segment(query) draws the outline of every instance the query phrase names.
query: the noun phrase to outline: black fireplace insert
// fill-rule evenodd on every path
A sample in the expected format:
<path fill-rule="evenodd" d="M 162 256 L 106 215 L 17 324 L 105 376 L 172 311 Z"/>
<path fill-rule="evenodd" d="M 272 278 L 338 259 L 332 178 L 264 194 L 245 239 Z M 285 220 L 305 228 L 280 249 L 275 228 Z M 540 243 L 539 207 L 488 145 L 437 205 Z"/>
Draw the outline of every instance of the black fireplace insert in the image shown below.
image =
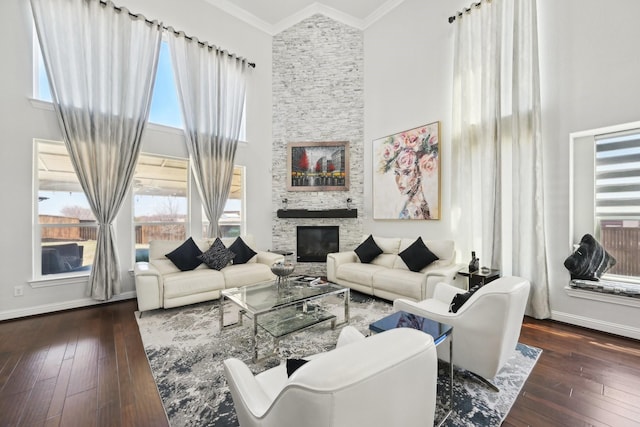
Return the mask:
<path fill-rule="evenodd" d="M 297 245 L 296 250 L 298 262 L 326 262 L 326 257 L 328 253 L 339 252 L 339 226 L 297 226 Z"/>

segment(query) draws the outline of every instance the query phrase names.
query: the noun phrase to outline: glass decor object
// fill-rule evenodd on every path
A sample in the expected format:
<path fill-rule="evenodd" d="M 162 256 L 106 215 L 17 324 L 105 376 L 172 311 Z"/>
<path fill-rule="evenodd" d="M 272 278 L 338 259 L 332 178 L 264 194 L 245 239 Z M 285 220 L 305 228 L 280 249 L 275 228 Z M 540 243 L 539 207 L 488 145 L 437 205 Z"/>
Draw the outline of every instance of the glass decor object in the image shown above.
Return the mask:
<path fill-rule="evenodd" d="M 476 256 L 476 255 L 475 251 L 472 251 L 472 257 L 470 262 L 469 263 L 468 268 L 469 272 L 474 272 L 478 271 L 479 267 L 479 260 Z"/>

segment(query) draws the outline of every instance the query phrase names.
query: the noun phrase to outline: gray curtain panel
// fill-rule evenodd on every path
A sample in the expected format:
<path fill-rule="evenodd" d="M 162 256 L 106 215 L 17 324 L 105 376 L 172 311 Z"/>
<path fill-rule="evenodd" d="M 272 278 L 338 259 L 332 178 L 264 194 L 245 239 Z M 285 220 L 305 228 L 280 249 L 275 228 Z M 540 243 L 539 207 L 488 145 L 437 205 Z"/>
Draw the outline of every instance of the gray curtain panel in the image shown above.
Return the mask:
<path fill-rule="evenodd" d="M 140 149 L 141 138 L 148 117 L 161 40 L 162 26 L 157 22 L 150 23 L 141 16 L 134 16 L 125 8 L 117 8 L 109 1 L 102 3 L 97 0 L 31 0 L 35 24 L 51 88 L 54 105 L 64 140 L 76 173 L 99 225 L 96 251 L 90 279 L 90 294 L 96 300 L 107 300 L 120 291 L 120 270 L 112 224 L 130 185 Z"/>
<path fill-rule="evenodd" d="M 245 100 L 246 74 L 249 66 L 246 60 L 188 37 L 182 32 L 173 32 L 169 39 L 173 64 L 184 121 L 187 146 L 196 183 L 209 222 L 208 237 L 221 236 L 217 221 L 223 213 L 230 189 Z"/>

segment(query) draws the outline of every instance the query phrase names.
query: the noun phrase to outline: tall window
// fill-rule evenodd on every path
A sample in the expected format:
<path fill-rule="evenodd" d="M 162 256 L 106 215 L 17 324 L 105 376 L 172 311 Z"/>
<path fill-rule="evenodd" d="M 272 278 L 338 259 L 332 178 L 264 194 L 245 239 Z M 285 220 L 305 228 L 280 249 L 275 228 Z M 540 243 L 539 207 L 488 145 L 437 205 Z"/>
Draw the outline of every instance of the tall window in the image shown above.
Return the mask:
<path fill-rule="evenodd" d="M 163 40 L 158 60 L 158 65 L 148 122 L 178 128 L 183 128 L 182 116 L 178 99 L 177 91 L 171 58 L 169 44 Z M 36 56 L 37 60 L 36 63 L 34 91 L 34 97 L 39 100 L 51 102 L 52 100 L 49 83 L 40 49 L 39 44 L 35 42 Z M 246 141 L 246 99 L 245 106 L 240 132 L 240 141 Z"/>
<path fill-rule="evenodd" d="M 148 261 L 148 254 L 149 240 L 184 240 L 186 236 L 188 219 L 188 161 L 184 159 L 179 159 L 145 154 L 141 154 L 138 161 L 133 183 L 135 243 L 136 261 Z"/>
<path fill-rule="evenodd" d="M 36 271 L 36 275 L 69 274 L 87 274 L 93 263 L 96 245 L 97 231 L 97 223 L 74 171 L 65 147 L 63 143 L 36 140 L 37 170 L 37 198 L 36 221 L 39 231 L 36 235 L 36 253 L 40 272 Z"/>
<path fill-rule="evenodd" d="M 234 166 L 234 170 L 230 192 L 225 207 L 223 214 L 218 223 L 221 229 L 222 237 L 236 237 L 241 235 L 244 221 L 244 166 Z M 203 210 L 202 216 L 203 218 L 203 235 L 206 235 L 209 222 Z"/>
<path fill-rule="evenodd" d="M 624 276 L 633 276 L 640 279 L 640 128 L 626 131 L 595 136 L 595 218 L 597 230 L 602 244 L 618 261 L 608 274 Z"/>

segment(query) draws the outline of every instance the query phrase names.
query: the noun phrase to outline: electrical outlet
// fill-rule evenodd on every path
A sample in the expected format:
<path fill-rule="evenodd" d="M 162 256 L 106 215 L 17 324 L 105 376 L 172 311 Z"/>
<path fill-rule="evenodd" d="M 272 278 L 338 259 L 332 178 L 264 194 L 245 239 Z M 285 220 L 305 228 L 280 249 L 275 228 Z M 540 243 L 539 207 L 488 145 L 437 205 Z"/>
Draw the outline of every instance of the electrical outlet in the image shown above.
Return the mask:
<path fill-rule="evenodd" d="M 14 289 L 14 297 L 20 297 L 24 295 L 24 293 L 23 286 L 15 286 Z"/>

